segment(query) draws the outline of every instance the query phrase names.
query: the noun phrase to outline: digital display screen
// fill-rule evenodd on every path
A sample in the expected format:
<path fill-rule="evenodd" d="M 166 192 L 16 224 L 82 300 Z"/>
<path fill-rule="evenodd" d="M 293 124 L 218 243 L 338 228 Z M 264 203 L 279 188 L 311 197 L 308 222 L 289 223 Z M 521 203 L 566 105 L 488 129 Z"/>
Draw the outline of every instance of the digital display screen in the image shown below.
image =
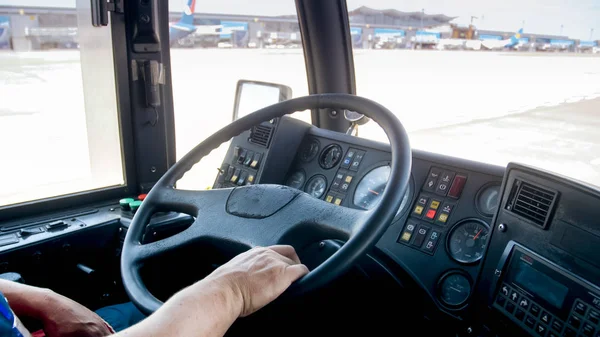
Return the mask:
<path fill-rule="evenodd" d="M 515 274 L 514 281 L 520 285 L 523 288 L 540 298 L 542 298 L 552 305 L 559 309 L 561 308 L 568 293 L 568 288 L 564 285 L 558 282 L 547 275 L 537 270 L 527 263 L 523 261 L 519 261 L 515 269 Z"/>

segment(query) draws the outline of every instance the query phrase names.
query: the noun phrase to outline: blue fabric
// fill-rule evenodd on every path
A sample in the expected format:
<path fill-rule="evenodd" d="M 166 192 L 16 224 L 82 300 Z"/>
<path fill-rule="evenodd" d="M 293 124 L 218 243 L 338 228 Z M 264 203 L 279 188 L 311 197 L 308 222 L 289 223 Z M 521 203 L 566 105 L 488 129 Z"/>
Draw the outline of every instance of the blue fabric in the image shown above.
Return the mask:
<path fill-rule="evenodd" d="M 22 337 L 22 334 L 16 329 L 15 324 L 15 317 L 12 311 L 9 306 L 7 301 L 3 294 L 0 291 L 0 336 L 5 337 L 5 336 L 10 337 Z"/>
<path fill-rule="evenodd" d="M 127 303 L 119 304 L 102 308 L 95 312 L 102 318 L 117 332 L 121 331 L 131 326 L 132 326 L 146 318 L 146 317 L 133 303 L 129 302 Z"/>

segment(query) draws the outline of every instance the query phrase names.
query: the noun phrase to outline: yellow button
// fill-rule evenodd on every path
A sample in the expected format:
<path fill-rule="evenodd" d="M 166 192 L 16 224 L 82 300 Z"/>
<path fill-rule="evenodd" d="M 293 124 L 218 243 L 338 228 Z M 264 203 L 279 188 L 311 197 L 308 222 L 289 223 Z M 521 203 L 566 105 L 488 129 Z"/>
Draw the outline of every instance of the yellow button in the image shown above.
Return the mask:
<path fill-rule="evenodd" d="M 352 176 L 346 176 L 345 181 L 345 182 L 349 184 L 349 182 L 350 184 L 353 178 Z"/>
<path fill-rule="evenodd" d="M 336 198 L 334 204 L 336 205 L 340 205 L 342 201 L 342 199 L 338 198 Z"/>
<path fill-rule="evenodd" d="M 253 183 L 255 177 L 253 176 L 255 175 L 249 175 L 247 178 L 247 182 L 252 183 Z"/>
<path fill-rule="evenodd" d="M 238 176 L 237 175 L 233 175 L 230 180 L 233 184 L 234 183 L 238 180 Z"/>
<path fill-rule="evenodd" d="M 433 200 L 430 205 L 430 208 L 436 210 L 437 210 L 440 205 L 440 202 L 435 200 Z"/>
<path fill-rule="evenodd" d="M 448 214 L 444 213 L 441 213 L 438 217 L 438 221 L 441 222 L 445 223 L 446 222 L 448 218 Z"/>
<path fill-rule="evenodd" d="M 250 166 L 250 167 L 254 168 L 258 165 L 258 161 L 257 160 L 253 160 Z"/>
<path fill-rule="evenodd" d="M 327 202 L 331 203 L 333 200 L 333 196 L 329 195 L 327 195 L 326 198 L 326 202 Z"/>
<path fill-rule="evenodd" d="M 417 215 L 421 215 L 424 209 L 424 207 L 422 206 L 417 205 L 415 208 L 413 213 Z"/>
<path fill-rule="evenodd" d="M 401 237 L 401 240 L 406 242 L 410 241 L 410 239 L 412 235 L 410 232 L 404 232 Z"/>

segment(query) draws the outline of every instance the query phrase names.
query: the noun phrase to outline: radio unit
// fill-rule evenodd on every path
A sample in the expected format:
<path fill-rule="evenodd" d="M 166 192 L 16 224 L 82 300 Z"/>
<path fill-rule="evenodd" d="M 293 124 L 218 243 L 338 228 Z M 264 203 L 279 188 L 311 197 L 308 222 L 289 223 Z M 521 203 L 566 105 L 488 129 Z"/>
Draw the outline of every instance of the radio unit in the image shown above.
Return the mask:
<path fill-rule="evenodd" d="M 498 310 L 520 326 L 535 335 L 552 337 L 565 336 L 571 337 L 582 336 L 595 337 L 600 335 L 600 288 L 540 256 L 515 242 L 511 241 L 506 248 L 495 273 L 496 279 L 492 293 L 491 306 Z"/>

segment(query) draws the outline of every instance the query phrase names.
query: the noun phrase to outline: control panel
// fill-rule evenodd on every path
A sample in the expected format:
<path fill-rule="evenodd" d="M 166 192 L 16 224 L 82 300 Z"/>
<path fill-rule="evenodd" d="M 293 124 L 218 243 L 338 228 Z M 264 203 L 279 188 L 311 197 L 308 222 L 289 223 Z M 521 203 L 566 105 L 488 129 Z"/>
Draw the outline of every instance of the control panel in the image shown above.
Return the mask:
<path fill-rule="evenodd" d="M 514 322 L 534 335 L 554 337 L 564 336 L 569 337 L 583 336 L 594 337 L 600 332 L 600 290 L 591 284 L 521 246 L 513 243 L 506 248 L 511 250 L 510 257 L 500 269 L 505 275 L 499 283 L 492 306 L 507 316 Z"/>
<path fill-rule="evenodd" d="M 339 206 L 347 196 L 351 185 L 357 173 L 361 163 L 366 153 L 365 150 L 350 148 L 341 162 L 338 170 L 326 196 L 325 201 Z"/>
<path fill-rule="evenodd" d="M 264 155 L 263 151 L 255 151 L 239 146 L 235 146 L 233 149 L 233 154 L 230 162 L 223 162 L 219 170 L 214 188 L 223 188 L 254 184 L 256 182 L 258 174 Z"/>
<path fill-rule="evenodd" d="M 467 174 L 447 170 L 436 167 L 432 167 L 430 170 L 412 209 L 410 216 L 397 241 L 428 254 L 433 255 L 438 245 L 440 239 L 453 212 L 456 207 L 465 185 L 467 181 Z"/>
<path fill-rule="evenodd" d="M 7 227 L 3 227 L 1 231 L 11 231 L 12 233 L 0 235 L 0 247 L 15 245 L 22 241 L 24 242 L 29 241 L 28 239 L 37 237 L 41 234 L 57 234 L 61 232 L 69 232 L 81 228 L 86 227 L 86 224 L 74 216 L 73 218 L 63 219 L 48 221 L 36 222 L 23 225 L 21 229 Z M 44 235 L 45 238 L 50 235 Z"/>

